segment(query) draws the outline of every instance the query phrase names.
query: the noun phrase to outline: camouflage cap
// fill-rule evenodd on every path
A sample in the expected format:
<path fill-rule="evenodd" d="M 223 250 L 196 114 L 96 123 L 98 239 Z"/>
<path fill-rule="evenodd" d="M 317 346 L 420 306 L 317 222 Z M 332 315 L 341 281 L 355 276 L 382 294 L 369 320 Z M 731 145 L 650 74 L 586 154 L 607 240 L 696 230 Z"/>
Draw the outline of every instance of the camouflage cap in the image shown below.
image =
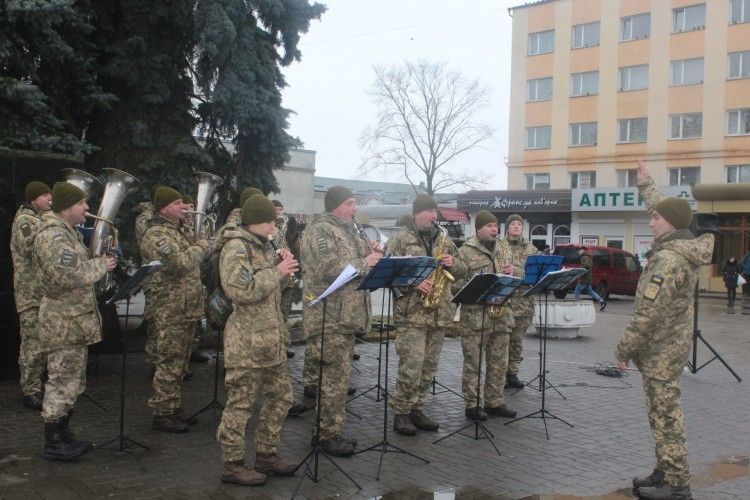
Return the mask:
<path fill-rule="evenodd" d="M 276 217 L 276 212 L 275 207 L 271 201 L 265 196 L 261 194 L 254 194 L 247 199 L 243 205 L 241 211 L 241 219 L 243 225 L 256 224 L 275 221 Z"/>
<path fill-rule="evenodd" d="M 52 191 L 52 210 L 57 213 L 69 208 L 85 199 L 85 194 L 79 187 L 67 182 L 56 182 Z"/>
<path fill-rule="evenodd" d="M 31 203 L 35 199 L 40 196 L 44 194 L 50 193 L 52 191 L 48 185 L 40 181 L 31 181 L 26 185 L 25 190 L 24 196 L 27 203 Z"/>

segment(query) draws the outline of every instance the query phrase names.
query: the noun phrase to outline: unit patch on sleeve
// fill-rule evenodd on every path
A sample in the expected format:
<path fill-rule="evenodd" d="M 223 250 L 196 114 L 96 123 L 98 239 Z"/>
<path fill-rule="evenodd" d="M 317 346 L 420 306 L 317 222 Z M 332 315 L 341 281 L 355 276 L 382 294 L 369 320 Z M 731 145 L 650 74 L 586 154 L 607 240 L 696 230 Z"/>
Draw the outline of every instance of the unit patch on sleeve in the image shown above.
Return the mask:
<path fill-rule="evenodd" d="M 29 223 L 28 222 L 24 222 L 20 225 L 20 229 L 22 234 L 24 238 L 28 238 L 31 234 L 31 227 Z"/>
<path fill-rule="evenodd" d="M 659 293 L 664 282 L 664 278 L 660 275 L 655 275 L 651 277 L 644 293 L 644 297 L 652 301 L 656 300 Z"/>
<path fill-rule="evenodd" d="M 251 280 L 253 274 L 251 270 L 243 266 L 241 266 L 240 272 L 237 279 L 238 284 L 242 287 L 247 287 Z"/>
<path fill-rule="evenodd" d="M 165 255 L 168 255 L 172 253 L 172 247 L 168 241 L 166 239 L 162 238 L 157 241 L 156 244 L 159 252 Z"/>
<path fill-rule="evenodd" d="M 329 247 L 328 248 L 328 243 L 327 239 L 323 237 L 319 237 L 318 240 L 318 248 L 319 252 L 327 252 Z"/>
<path fill-rule="evenodd" d="M 68 249 L 63 249 L 60 254 L 60 265 L 66 267 L 75 267 L 78 262 L 78 256 L 73 252 Z"/>

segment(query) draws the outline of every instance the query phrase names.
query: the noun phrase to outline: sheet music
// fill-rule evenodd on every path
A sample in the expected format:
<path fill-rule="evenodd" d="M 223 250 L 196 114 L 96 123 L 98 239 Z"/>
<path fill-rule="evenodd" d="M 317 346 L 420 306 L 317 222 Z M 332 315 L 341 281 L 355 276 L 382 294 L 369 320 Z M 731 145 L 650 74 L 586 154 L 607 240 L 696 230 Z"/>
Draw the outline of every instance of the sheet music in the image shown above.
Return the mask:
<path fill-rule="evenodd" d="M 310 306 L 313 306 L 360 275 L 358 271 L 350 263 L 331 284 L 324 292 L 310 302 Z"/>

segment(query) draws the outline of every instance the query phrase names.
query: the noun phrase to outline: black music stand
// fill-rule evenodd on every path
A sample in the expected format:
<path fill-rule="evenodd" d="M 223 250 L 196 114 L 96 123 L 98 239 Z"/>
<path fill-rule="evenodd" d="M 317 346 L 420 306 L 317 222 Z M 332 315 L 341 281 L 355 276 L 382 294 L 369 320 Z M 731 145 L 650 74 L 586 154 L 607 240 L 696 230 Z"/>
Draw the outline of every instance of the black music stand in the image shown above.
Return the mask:
<path fill-rule="evenodd" d="M 380 403 L 381 396 L 384 392 L 384 388 L 381 384 L 383 345 L 383 334 L 385 330 L 384 316 L 381 314 L 381 319 L 377 325 L 373 324 L 371 325 L 377 328 L 379 333 L 379 337 L 378 341 L 379 349 L 377 357 L 378 362 L 377 377 L 377 382 L 371 387 L 347 400 L 348 403 L 364 396 L 370 399 L 374 399 L 368 394 L 374 390 L 376 391 L 375 401 Z M 386 293 L 384 290 L 381 303 L 381 313 L 385 310 L 385 299 Z M 390 296 L 389 298 L 389 311 L 390 309 Z M 361 342 L 366 342 L 362 340 Z"/>
<path fill-rule="evenodd" d="M 309 477 L 316 485 L 320 480 L 319 473 L 319 458 L 321 454 L 332 464 L 351 482 L 361 491 L 361 486 L 335 461 L 331 455 L 324 451 L 319 439 L 322 401 L 323 365 L 327 304 L 327 297 L 360 275 L 355 270 L 350 264 L 329 287 L 319 296 L 309 303 L 311 307 L 322 301 L 322 322 L 320 338 L 320 354 L 318 362 L 318 376 L 315 433 L 311 450 L 297 466 L 295 472 L 304 465 L 305 469 L 292 497 L 295 498 L 305 478 Z M 309 462 L 313 463 L 312 470 Z"/>
<path fill-rule="evenodd" d="M 128 347 L 127 338 L 127 333 L 124 332 L 122 338 L 122 356 L 120 378 L 120 409 L 119 432 L 115 437 L 95 447 L 95 449 L 100 449 L 114 442 L 119 442 L 119 451 L 125 451 L 132 454 L 135 450 L 131 446 L 136 446 L 150 451 L 149 447 L 126 436 L 124 432 L 125 412 L 125 396 L 126 364 Z M 126 299 L 126 306 L 125 329 L 127 332 L 127 324 L 129 317 L 129 308 L 131 299 L 141 288 L 146 280 L 156 271 L 161 267 L 161 263 L 156 261 L 141 266 L 136 273 L 123 283 L 106 303 L 108 306 L 120 300 Z"/>
<path fill-rule="evenodd" d="M 425 463 L 430 463 L 425 459 L 394 445 L 388 441 L 388 402 L 389 398 L 388 385 L 389 363 L 389 346 L 391 326 L 390 320 L 391 298 L 396 287 L 410 287 L 415 286 L 428 277 L 437 266 L 436 258 L 421 256 L 423 257 L 386 257 L 381 259 L 363 279 L 358 288 L 372 290 L 385 288 L 389 290 L 387 323 L 381 326 L 381 338 L 385 330 L 385 357 L 384 382 L 380 390 L 383 396 L 383 439 L 375 444 L 356 452 L 357 454 L 369 451 L 380 451 L 380 457 L 376 480 L 380 479 L 384 457 L 386 453 L 391 452 L 403 453 L 413 457 Z M 381 317 L 386 317 L 386 311 L 384 308 L 381 312 Z"/>
<path fill-rule="evenodd" d="M 213 326 L 209 318 L 205 318 L 206 326 L 212 332 L 216 331 L 215 356 L 213 399 L 203 407 L 191 415 L 188 419 L 193 419 L 202 413 L 207 411 L 212 410 L 212 414 L 213 424 L 216 425 L 217 415 L 217 410 L 223 410 L 224 406 L 218 399 L 219 366 L 221 357 L 222 337 L 223 330 L 220 329 L 214 330 Z"/>
<path fill-rule="evenodd" d="M 555 415 L 546 409 L 546 389 L 549 384 L 547 380 L 547 369 L 546 365 L 547 353 L 547 342 L 548 334 L 547 330 L 548 316 L 548 301 L 549 293 L 558 290 L 563 290 L 587 271 L 581 268 L 576 268 L 572 269 L 566 269 L 547 273 L 538 283 L 524 293 L 523 296 L 536 295 L 544 294 L 545 298 L 544 318 L 541 336 L 542 340 L 540 380 L 542 399 L 542 404 L 541 409 L 524 416 L 515 419 L 505 423 L 505 425 L 527 418 L 541 418 L 544 424 L 547 439 L 549 440 L 549 434 L 546 419 L 547 417 L 559 420 L 569 426 L 574 428 L 574 425 Z"/>
<path fill-rule="evenodd" d="M 468 424 L 433 442 L 435 444 L 454 435 L 458 434 L 475 440 L 487 439 L 500 456 L 501 453 L 493 441 L 494 436 L 480 420 L 479 415 L 481 386 L 482 358 L 484 350 L 484 336 L 486 312 L 488 306 L 501 306 L 516 292 L 523 282 L 521 278 L 507 275 L 489 274 L 477 274 L 451 299 L 455 303 L 464 305 L 477 304 L 482 304 L 482 325 L 480 333 L 477 373 L 476 402 L 476 412 L 473 423 Z M 474 425 L 474 436 L 461 432 Z"/>

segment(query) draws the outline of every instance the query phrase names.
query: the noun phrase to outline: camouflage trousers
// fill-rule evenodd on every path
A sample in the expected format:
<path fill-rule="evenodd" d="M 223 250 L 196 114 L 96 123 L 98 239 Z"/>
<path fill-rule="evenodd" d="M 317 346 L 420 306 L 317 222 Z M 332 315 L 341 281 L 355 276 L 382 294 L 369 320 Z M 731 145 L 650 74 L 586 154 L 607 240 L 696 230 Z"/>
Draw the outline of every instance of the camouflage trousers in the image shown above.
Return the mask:
<path fill-rule="evenodd" d="M 405 327 L 396 329 L 396 351 L 399 357 L 398 376 L 390 403 L 396 415 L 408 413 L 412 410 L 421 410 L 429 396 L 431 383 L 436 373 L 445 335 L 448 328 L 440 327 Z"/>
<path fill-rule="evenodd" d="M 643 383 L 647 414 L 655 445 L 656 467 L 664 472 L 666 481 L 673 486 L 681 486 L 688 485 L 690 477 L 687 459 L 686 434 L 683 411 L 680 401 L 681 391 L 678 379 L 667 381 L 658 380 L 643 376 Z"/>
<path fill-rule="evenodd" d="M 181 382 L 185 367 L 185 353 L 186 347 L 192 340 L 195 330 L 195 321 L 188 322 L 172 324 L 159 328 L 152 328 L 156 338 L 155 372 L 153 379 L 153 393 L 149 401 L 149 405 L 154 415 L 160 416 L 172 414 L 182 406 L 181 389 Z"/>
<path fill-rule="evenodd" d="M 46 362 L 46 355 L 42 352 L 37 330 L 38 308 L 34 307 L 26 310 L 18 314 L 20 327 L 20 347 L 19 356 L 20 384 L 23 396 L 27 396 L 42 391 L 42 378 Z"/>
<path fill-rule="evenodd" d="M 189 365 L 192 353 L 200 345 L 201 331 L 201 322 L 196 322 L 195 324 L 194 333 L 188 341 L 185 348 L 185 356 L 184 373 L 187 373 L 189 370 Z"/>
<path fill-rule="evenodd" d="M 312 336 L 307 339 L 302 375 L 303 381 L 303 385 L 308 386 L 316 386 L 318 377 L 318 366 L 320 355 L 320 336 Z"/>
<path fill-rule="evenodd" d="M 355 338 L 354 334 L 326 333 L 325 335 L 322 356 L 323 365 L 322 370 L 322 381 L 320 391 L 320 401 L 316 402 L 320 407 L 320 441 L 325 440 L 341 434 L 346 420 L 346 401 L 351 369 L 351 360 Z M 308 342 L 317 340 L 317 352 L 320 352 L 320 336 L 314 336 Z M 315 418 L 312 422 L 312 432 L 314 437 L 316 430 Z M 315 371 L 316 381 L 318 372 Z"/>
<path fill-rule="evenodd" d="M 479 406 L 498 407 L 504 404 L 504 388 L 508 363 L 509 334 L 505 332 L 485 332 L 482 346 L 485 362 L 484 366 L 485 370 L 484 383 L 480 385 L 480 393 Z M 466 408 L 473 408 L 477 406 L 477 379 L 479 369 L 480 337 L 479 332 L 473 331 L 461 334 L 461 341 L 464 359 L 462 381 L 462 390 Z"/>
<path fill-rule="evenodd" d="M 261 393 L 265 398 L 254 435 L 256 453 L 276 453 L 280 438 L 280 433 L 288 410 L 292 404 L 292 388 L 285 362 L 274 366 L 262 368 L 228 368 L 225 377 L 225 385 L 227 393 L 227 400 L 217 432 L 217 439 L 221 445 L 224 462 L 241 460 L 245 458 L 245 431 L 257 398 Z"/>
<path fill-rule="evenodd" d="M 526 331 L 532 323 L 533 311 L 529 314 L 525 314 L 521 316 L 514 316 L 515 324 L 511 332 L 509 340 L 507 373 L 517 375 L 521 361 L 523 360 L 523 337 Z"/>
<path fill-rule="evenodd" d="M 291 287 L 287 287 L 282 290 L 281 301 L 280 307 L 285 322 L 287 321 L 292 309 L 292 305 L 295 292 L 295 288 Z"/>
<path fill-rule="evenodd" d="M 46 383 L 43 406 L 41 414 L 45 423 L 55 422 L 68 415 L 73 408 L 77 398 L 85 391 L 86 383 L 86 369 L 88 350 L 88 346 L 76 346 L 70 348 L 55 350 L 46 353 L 47 361 L 48 379 Z"/>

